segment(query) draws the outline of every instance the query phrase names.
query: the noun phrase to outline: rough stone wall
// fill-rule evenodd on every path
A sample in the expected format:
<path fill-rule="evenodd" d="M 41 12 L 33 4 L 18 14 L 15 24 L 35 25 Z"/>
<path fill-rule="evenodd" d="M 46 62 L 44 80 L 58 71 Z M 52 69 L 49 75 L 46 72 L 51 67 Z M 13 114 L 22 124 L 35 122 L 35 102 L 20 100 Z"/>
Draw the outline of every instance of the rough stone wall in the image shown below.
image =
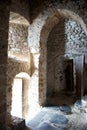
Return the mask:
<path fill-rule="evenodd" d="M 1 82 L 0 89 L 0 93 L 1 97 L 0 100 L 1 98 L 0 107 L 0 130 L 4 130 L 8 128 L 6 128 L 7 119 L 6 121 L 7 111 L 7 107 L 8 109 L 7 103 L 8 99 L 8 95 L 10 91 L 10 87 L 8 90 L 8 85 L 6 84 L 9 84 L 7 80 L 10 78 L 7 79 L 8 73 L 7 75 L 8 71 L 7 73 L 8 67 L 7 68 L 8 60 L 8 56 L 7 51 L 8 53 L 7 49 L 8 51 L 8 38 L 9 18 L 10 11 L 16 12 L 24 16 L 29 20 L 29 7 L 28 5 L 30 4 L 28 4 L 24 1 L 25 2 L 21 1 L 19 2 L 17 1 L 12 2 L 11 0 L 2 0 L 4 1 L 0 1 L 0 19 L 1 17 L 0 24 L 0 60 L 1 58 L 0 63 L 0 84 Z M 10 101 L 12 99 L 9 99 L 9 103 Z M 12 69 L 9 71 L 12 71 L 13 67 Z M 24 70 L 23 68 L 21 71 Z M 19 3 L 18 5 L 17 2 Z M 26 66 L 25 64 L 25 66 L 24 69 Z M 20 4 L 20 8 L 19 6 Z M 16 2 L 16 5 L 15 3 Z M 27 6 L 24 6 L 25 5 Z M 26 72 L 26 69 L 25 70 Z M 8 120 L 8 117 L 7 118 Z"/>
<path fill-rule="evenodd" d="M 7 112 L 10 113 L 11 111 L 12 95 L 12 93 L 13 81 L 15 77 L 18 73 L 25 72 L 29 75 L 30 75 L 30 55 L 27 42 L 28 30 L 28 26 L 19 24 L 11 23 L 9 25 L 9 38 L 8 42 L 9 40 L 8 47 L 8 54 L 9 60 L 8 58 L 7 74 L 7 86 L 8 84 L 7 89 L 7 105 L 8 107 Z"/>
<path fill-rule="evenodd" d="M 49 95 L 51 91 L 51 95 L 53 92 L 57 92 L 65 88 L 66 87 L 65 85 L 65 81 L 64 68 L 65 70 L 64 60 L 63 56 L 65 52 L 65 44 L 66 46 L 65 37 L 65 29 L 64 20 L 63 20 L 56 25 L 54 27 L 50 33 L 48 38 L 47 45 L 47 92 Z"/>
<path fill-rule="evenodd" d="M 43 5 L 43 9 L 41 6 L 40 9 L 42 9 L 38 11 L 37 7 L 33 10 L 32 14 L 32 18 L 31 20 L 32 22 L 29 28 L 29 35 L 28 39 L 30 50 L 32 54 L 34 67 L 34 71 L 32 73 L 32 79 L 35 79 L 35 83 L 36 84 L 32 83 L 32 87 L 36 90 L 40 89 L 39 90 L 39 97 L 37 94 L 37 98 L 39 98 L 39 100 L 40 105 L 44 104 L 46 100 L 46 96 L 47 78 L 46 62 L 47 60 L 47 42 L 48 36 L 54 25 L 58 23 L 61 16 L 62 17 L 71 18 L 75 20 L 80 21 L 81 24 L 85 30 L 85 32 L 87 32 L 86 28 L 85 23 L 86 25 L 87 23 L 87 12 L 86 5 L 84 1 L 85 0 L 70 1 L 70 0 L 66 2 L 67 1 L 54 1 L 50 0 L 48 1 L 44 1 Z M 28 10 L 29 9 L 28 2 L 27 0 L 23 1 L 19 0 L 12 0 L 11 11 L 18 13 L 22 15 L 26 18 L 29 19 L 29 15 Z M 8 20 L 5 19 L 1 21 L 1 26 L 3 26 L 3 28 L 7 27 Z M 5 62 L 4 61 L 2 65 L 1 63 L 1 70 L 0 72 L 2 72 L 2 66 L 5 65 L 4 68 L 5 71 L 6 64 L 5 64 L 7 58 L 6 56 Z M 7 6 L 2 6 L 2 7 L 6 8 L 6 13 L 4 10 L 5 17 L 7 17 L 7 13 L 8 11 L 6 7 Z M 1 42 L 2 40 L 4 30 L 3 32 L 2 30 L 4 29 L 1 29 Z M 7 38 L 5 39 L 6 41 L 4 41 L 4 37 L 3 39 L 4 43 L 7 43 Z M 3 21 L 6 21 L 6 23 L 3 23 Z M 6 33 L 5 31 L 6 35 L 4 36 L 7 36 L 7 31 Z M 1 11 L 0 12 L 3 12 L 1 7 Z M 1 13 L 1 17 L 4 18 L 2 15 Z M 7 52 L 7 47 L 5 51 Z M 14 71 L 16 72 L 15 75 L 17 72 L 17 70 Z M 0 54 L 4 54 L 3 52 Z M 32 91 L 32 95 L 34 94 Z M 18 64 L 19 62 L 15 63 Z M 8 63 L 10 63 L 9 60 Z M 26 70 L 24 69 L 23 69 L 24 71 Z M 3 76 L 5 74 L 4 72 Z M 40 62 L 40 67 L 39 65 Z M 21 69 L 20 72 L 22 69 L 21 67 Z M 35 84 L 35 89 L 34 87 Z M 39 89 L 38 87 L 39 84 Z M 11 92 L 10 89 L 9 91 Z M 83 24 L 84 22 L 85 24 Z M 4 94 L 6 94 L 5 92 Z M 65 9 L 67 10 L 64 10 Z M 3 46 L 2 47 L 3 49 Z M 1 56 L 2 58 L 2 55 Z M 9 65 L 8 66 L 9 68 Z M 33 80 L 32 81 L 33 83 Z M 2 114 L 2 111 L 1 112 Z"/>
<path fill-rule="evenodd" d="M 11 23 L 9 25 L 9 38 L 8 51 L 8 55 L 9 57 L 13 57 L 21 60 L 29 60 L 29 52 L 27 40 L 28 34 L 28 26 L 19 24 Z"/>
<path fill-rule="evenodd" d="M 3 0 L 5 1 L 0 1 L 0 19 L 1 17 L 0 24 L 0 60 L 1 58 L 0 63 L 0 100 L 1 98 L 0 107 L 0 128 L 1 130 L 5 130 L 6 118 L 6 108 L 7 110 L 6 101 L 6 95 L 7 79 L 7 75 L 5 74 L 7 74 L 6 70 L 7 72 L 7 55 L 8 39 L 8 34 L 9 18 L 9 7 L 10 1 L 7 1 Z"/>
<path fill-rule="evenodd" d="M 65 20 L 65 30 L 66 34 L 65 38 L 66 40 L 66 51 L 65 49 L 66 56 L 71 57 L 74 59 L 76 55 L 77 57 L 80 53 L 81 54 L 85 56 L 85 64 L 84 68 L 85 66 L 84 71 L 84 82 L 83 86 L 84 84 L 83 88 L 85 92 L 87 89 L 87 75 L 86 77 L 87 69 L 86 71 L 87 61 L 86 57 L 87 53 L 87 35 L 79 23 L 75 21 L 70 20 L 66 21 L 68 20 Z M 66 37 L 67 35 L 67 39 Z"/>
<path fill-rule="evenodd" d="M 29 76 L 30 74 L 30 67 L 29 62 L 24 61 L 20 61 L 19 59 L 19 61 L 12 58 L 13 59 L 9 58 L 8 60 L 8 64 L 7 69 L 8 67 L 7 72 L 7 94 L 8 92 L 7 97 L 7 107 L 8 105 L 7 109 L 8 107 L 7 112 L 10 113 L 11 112 L 11 108 L 12 98 L 12 93 L 13 81 L 16 75 L 22 72 L 24 72 L 28 74 Z"/>
<path fill-rule="evenodd" d="M 56 24 L 60 21 L 61 18 L 67 18 L 71 19 L 80 23 L 82 27 L 85 31 L 87 34 L 87 27 L 86 29 L 87 21 L 87 11 L 85 1 L 80 0 L 76 1 L 70 1 L 70 0 L 66 2 L 67 1 L 58 2 L 60 1 L 55 1 L 53 2 L 49 0 L 48 3 L 46 0 L 44 5 L 43 3 L 43 10 L 39 11 L 38 10 L 36 6 L 35 10 L 32 13 L 32 22 L 29 29 L 29 33 L 28 42 L 30 49 L 31 52 L 33 56 L 37 53 L 38 55 L 40 54 L 39 60 L 40 66 L 38 66 L 39 75 L 39 79 L 37 76 L 37 83 L 39 80 L 39 90 L 40 94 L 39 97 L 39 102 L 41 105 L 45 103 L 46 99 L 47 77 L 47 69 L 46 71 L 47 63 L 47 40 L 50 32 L 55 25 Z"/>
<path fill-rule="evenodd" d="M 48 79 L 47 85 L 47 89 L 48 92 L 49 94 L 51 90 L 51 93 L 59 91 L 66 88 L 65 70 L 67 65 L 66 64 L 65 60 L 70 59 L 74 59 L 74 57 L 79 55 L 80 54 L 85 54 L 85 52 L 87 49 L 87 36 L 86 34 L 79 23 L 78 22 L 66 19 L 64 20 L 66 21 L 62 21 L 55 26 L 50 33 L 48 38 L 47 47 L 47 67 L 47 81 Z M 86 83 L 85 84 L 86 86 Z"/>
<path fill-rule="evenodd" d="M 76 54 L 74 53 L 79 54 L 84 54 L 87 50 L 87 36 L 85 32 L 82 28 L 80 24 L 78 22 L 70 20 L 65 20 L 65 38 L 66 46 L 65 53 L 67 53 L 71 55 Z"/>
<path fill-rule="evenodd" d="M 87 10 L 86 9 L 87 2 L 84 0 L 75 0 L 77 1 L 73 0 L 74 1 L 70 0 L 61 0 L 63 1 L 57 0 L 40 0 L 42 1 L 36 0 L 39 1 L 33 4 L 33 9 L 31 11 L 31 16 L 32 14 L 31 19 L 32 21 L 37 18 L 38 14 L 42 13 L 43 14 L 44 9 L 45 11 L 48 10 L 53 11 L 51 10 L 55 11 L 57 9 L 67 9 L 71 11 L 72 11 L 77 14 L 83 18 L 85 22 L 87 22 L 86 13 Z M 38 6 L 39 4 L 39 8 Z"/>

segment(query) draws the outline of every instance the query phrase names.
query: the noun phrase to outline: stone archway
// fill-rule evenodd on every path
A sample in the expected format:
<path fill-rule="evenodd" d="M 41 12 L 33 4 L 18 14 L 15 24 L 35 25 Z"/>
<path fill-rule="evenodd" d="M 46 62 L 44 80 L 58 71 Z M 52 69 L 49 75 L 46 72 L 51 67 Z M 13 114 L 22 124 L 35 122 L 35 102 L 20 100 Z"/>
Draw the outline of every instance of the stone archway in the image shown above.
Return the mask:
<path fill-rule="evenodd" d="M 46 71 L 47 67 L 47 43 L 48 37 L 53 27 L 60 21 L 64 18 L 68 18 L 78 22 L 82 27 L 84 29 L 85 33 L 87 33 L 86 28 L 86 27 L 83 21 L 79 16 L 72 12 L 67 10 L 62 10 L 58 9 L 54 14 L 55 15 L 52 15 L 48 18 L 46 23 L 43 27 L 41 33 L 40 41 L 41 49 L 40 54 L 41 52 L 40 57 L 40 62 L 39 60 L 40 66 L 40 70 L 39 74 L 40 74 L 39 78 L 40 76 L 39 81 L 40 88 L 41 90 L 39 91 L 43 90 L 43 93 L 46 94 L 47 92 L 47 85 L 46 87 L 47 83 L 47 69 Z M 47 96 L 43 95 L 43 97 L 45 97 Z M 43 101 L 44 98 L 42 98 Z M 42 93 L 41 96 L 42 97 Z"/>
<path fill-rule="evenodd" d="M 8 39 L 8 57 L 7 74 L 7 92 L 6 90 L 7 98 L 7 113 L 10 114 L 11 108 L 12 92 L 12 88 L 13 80 L 16 74 L 21 72 L 25 72 L 29 74 L 30 76 L 30 55 L 29 50 L 27 45 L 28 29 L 29 23 L 28 19 L 29 20 L 27 14 L 28 16 L 28 14 L 27 10 L 25 15 L 25 13 L 24 11 L 22 15 L 22 10 L 17 5 L 17 9 L 15 4 L 17 4 L 21 5 L 21 3 L 15 3 L 15 0 L 13 5 L 13 3 L 11 3 L 11 5 L 9 17 L 9 22 Z M 24 9 L 26 10 L 26 8 Z M 27 17 L 26 19 L 26 15 Z"/>
<path fill-rule="evenodd" d="M 80 16 L 72 11 L 64 9 L 54 9 L 50 11 L 49 10 L 45 11 L 44 15 L 40 14 L 34 21 L 30 26 L 29 31 L 28 44 L 31 52 L 33 56 L 33 57 L 38 60 L 36 60 L 38 65 L 39 66 L 35 67 L 35 70 L 38 71 L 39 76 L 38 74 L 37 79 L 37 84 L 39 84 L 39 103 L 40 105 L 44 105 L 46 102 L 47 85 L 47 71 L 46 69 L 47 65 L 46 60 L 47 62 L 47 43 L 48 37 L 52 29 L 55 25 L 59 23 L 59 21 L 60 21 L 65 18 L 70 19 L 71 19 L 78 22 L 82 27 L 84 31 L 85 29 L 85 33 L 87 33 L 86 28 L 86 26 Z M 35 56 L 37 53 L 38 57 Z M 33 37 L 34 35 L 34 39 Z M 35 62 L 34 64 L 36 64 Z"/>

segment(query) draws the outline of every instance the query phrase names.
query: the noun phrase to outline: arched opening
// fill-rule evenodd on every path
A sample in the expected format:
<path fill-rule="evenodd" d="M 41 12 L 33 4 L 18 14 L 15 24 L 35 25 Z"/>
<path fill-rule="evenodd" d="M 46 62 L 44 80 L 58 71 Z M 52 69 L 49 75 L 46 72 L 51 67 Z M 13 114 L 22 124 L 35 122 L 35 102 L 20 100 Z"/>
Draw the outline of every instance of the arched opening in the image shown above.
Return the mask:
<path fill-rule="evenodd" d="M 30 66 L 30 53 L 29 51 L 27 39 L 28 35 L 28 31 L 29 23 L 24 17 L 17 13 L 11 12 L 10 11 L 9 24 L 9 32 L 8 37 L 9 35 L 8 42 L 8 62 L 7 75 L 8 73 L 7 81 L 8 85 L 7 90 L 7 102 L 8 106 L 7 111 L 9 113 L 13 113 L 11 114 L 19 117 L 22 117 L 26 119 L 28 115 L 28 90 L 29 84 Z M 19 102 L 21 102 L 16 104 L 20 105 L 18 107 L 20 107 L 19 112 L 17 111 L 17 106 L 18 105 L 14 106 L 17 99 L 19 99 Z M 17 74 L 21 72 L 25 72 L 28 74 L 23 74 L 23 73 L 18 75 Z M 16 95 L 17 93 L 17 88 L 18 90 L 18 95 Z M 27 77 L 25 76 L 27 75 Z M 15 77 L 14 79 L 14 75 Z M 13 103 L 12 101 L 13 99 Z M 18 86 L 20 87 L 17 87 Z"/>
<path fill-rule="evenodd" d="M 28 96 L 29 82 L 30 78 L 28 74 L 23 72 L 22 72 L 18 74 L 17 74 L 14 79 L 13 83 L 12 92 L 12 104 L 11 111 L 11 115 L 22 118 L 25 118 L 26 119 L 28 115 L 29 106 L 28 102 L 29 104 L 28 100 Z"/>
<path fill-rule="evenodd" d="M 17 13 L 11 12 L 10 11 L 9 26 L 9 37 L 8 41 L 9 39 L 8 50 L 8 57 L 15 59 L 24 61 L 28 61 L 28 63 L 30 59 L 29 56 L 28 41 L 27 43 L 28 31 L 29 23 L 24 17 Z"/>
<path fill-rule="evenodd" d="M 85 25 L 80 17 L 72 12 L 67 10 L 63 10 L 59 9 L 54 14 L 49 17 L 48 18 L 41 31 L 40 44 L 41 42 L 40 61 L 39 60 L 40 68 L 39 77 L 40 85 L 40 89 L 43 90 L 43 96 L 41 94 L 41 98 L 44 97 L 47 97 L 43 100 L 42 98 L 42 104 L 44 103 L 52 105 L 57 105 L 58 101 L 58 97 L 55 103 L 55 98 L 50 98 L 49 94 L 50 95 L 52 96 L 54 95 L 58 96 L 57 92 L 61 90 L 62 88 L 66 90 L 67 94 L 66 102 L 67 102 L 67 97 L 69 100 L 68 96 L 75 94 L 76 96 L 75 100 L 71 101 L 70 102 L 71 105 L 76 99 L 78 96 L 78 99 L 82 97 L 83 93 L 84 85 L 83 86 L 84 70 L 84 59 L 86 44 L 86 39 L 82 38 L 85 37 L 86 37 L 86 33 L 87 33 Z M 60 94 L 60 95 L 61 96 L 59 100 L 62 104 L 66 103 L 64 102 L 65 97 L 61 98 L 63 95 Z M 66 78 L 68 74 L 70 75 L 71 79 L 64 78 L 65 76 Z M 66 87 L 67 83 L 68 84 L 70 85 Z M 78 77 L 78 73 L 80 78 L 76 78 Z M 67 88 L 69 91 L 67 92 Z M 44 81 L 44 83 L 41 82 Z M 43 66 L 44 63 L 44 68 Z M 75 66 L 75 71 L 74 69 Z M 70 90 L 70 93 L 68 93 L 69 92 Z M 53 99 L 53 104 L 52 102 Z M 60 67 L 60 71 L 59 69 Z M 67 82 L 68 79 L 68 83 Z M 70 86 L 71 84 L 71 88 Z"/>
<path fill-rule="evenodd" d="M 79 23 L 73 20 L 67 19 L 63 19 L 63 20 L 54 26 L 50 33 L 48 37 L 47 46 L 47 100 L 48 104 L 58 105 L 55 103 L 55 99 L 58 104 L 73 104 L 76 100 L 77 98 L 81 98 L 83 89 L 84 89 L 83 82 L 84 74 L 83 76 L 84 68 L 84 60 L 83 56 L 85 52 L 86 43 L 86 39 L 83 39 L 83 36 L 86 37 L 86 35 L 84 31 Z M 79 82 L 77 78 L 78 76 L 78 72 L 80 77 L 79 80 L 80 80 Z M 82 87 L 80 83 L 78 87 L 78 83 L 81 81 L 82 83 Z M 69 99 L 68 97 L 69 95 Z M 78 90 L 79 89 L 81 90 Z"/>
<path fill-rule="evenodd" d="M 19 14 L 12 12 L 10 12 L 9 27 L 9 36 L 8 53 L 8 75 L 9 73 L 8 80 L 8 89 L 10 90 L 8 95 L 8 99 L 9 107 L 8 112 L 11 112 L 13 116 L 14 115 L 25 118 L 25 119 L 29 118 L 29 119 L 34 117 L 37 112 L 38 112 L 39 108 L 39 87 L 37 82 L 38 78 L 37 77 L 38 73 L 37 68 L 38 64 L 37 58 L 40 56 L 37 54 L 34 55 L 36 56 L 32 56 L 29 49 L 28 44 L 28 38 L 27 40 L 28 34 L 29 22 L 23 17 Z M 22 78 L 21 76 L 15 76 L 15 75 L 21 72 L 25 72 L 30 75 L 31 75 L 28 86 L 28 88 L 26 88 L 27 81 L 26 78 Z M 18 101 L 21 103 L 18 103 L 20 108 L 18 114 L 15 112 L 18 110 L 14 108 L 18 105 L 13 105 L 11 110 L 11 99 L 12 101 L 13 99 L 13 103 L 12 104 L 16 104 L 16 98 L 21 100 Z M 17 89 L 19 90 L 18 92 L 21 94 L 16 95 Z M 14 79 L 14 84 L 11 83 L 10 80 L 12 81 Z M 33 62 L 35 62 L 35 67 L 33 64 Z M 19 89 L 18 89 L 18 85 L 20 85 Z M 34 70 L 34 66 L 36 69 L 37 70 Z M 25 97 L 26 99 L 26 100 L 24 99 Z M 12 96 L 13 93 L 13 98 Z M 9 99 L 10 96 L 10 101 Z M 27 105 L 28 102 L 28 107 Z M 24 88 L 23 86 L 24 84 Z M 12 70 L 14 71 L 11 71 Z M 17 87 L 16 85 L 17 84 Z"/>

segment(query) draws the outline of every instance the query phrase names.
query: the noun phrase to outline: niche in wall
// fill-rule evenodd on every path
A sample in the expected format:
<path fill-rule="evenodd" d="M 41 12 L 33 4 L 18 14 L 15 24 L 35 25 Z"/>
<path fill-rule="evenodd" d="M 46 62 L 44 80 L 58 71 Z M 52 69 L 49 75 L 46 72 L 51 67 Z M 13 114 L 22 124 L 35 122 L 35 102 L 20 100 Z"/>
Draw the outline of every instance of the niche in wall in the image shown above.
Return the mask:
<path fill-rule="evenodd" d="M 84 55 L 87 48 L 87 37 L 84 31 L 79 23 L 70 19 L 63 19 L 63 20 L 53 27 L 53 28 L 49 35 L 47 43 L 47 96 L 48 98 L 54 95 L 58 96 L 59 93 L 61 93 L 61 97 L 63 96 L 62 93 L 64 89 L 65 93 L 69 92 L 69 91 L 73 92 L 76 91 L 75 84 L 76 79 L 75 70 L 74 59 L 80 55 Z M 72 87 L 68 86 L 67 83 L 68 81 L 70 85 L 71 84 Z M 68 69 L 70 71 L 67 73 Z M 68 75 L 69 77 L 65 76 Z"/>
<path fill-rule="evenodd" d="M 29 52 L 27 39 L 28 35 L 28 30 L 29 24 L 27 20 L 19 14 L 12 12 L 10 12 L 9 27 L 9 39 L 7 40 L 9 40 L 8 44 L 9 42 L 8 47 L 8 56 L 9 58 L 13 58 L 19 60 L 25 61 L 29 61 Z"/>

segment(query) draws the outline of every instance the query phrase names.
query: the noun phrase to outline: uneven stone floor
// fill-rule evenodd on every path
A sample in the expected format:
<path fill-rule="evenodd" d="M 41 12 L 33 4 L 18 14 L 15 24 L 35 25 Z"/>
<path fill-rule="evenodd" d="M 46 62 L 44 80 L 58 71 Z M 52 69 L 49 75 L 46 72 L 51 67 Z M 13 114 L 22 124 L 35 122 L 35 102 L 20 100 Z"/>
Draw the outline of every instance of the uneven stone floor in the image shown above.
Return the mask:
<path fill-rule="evenodd" d="M 69 105 L 69 107 L 66 111 L 66 108 L 64 113 L 63 109 L 59 109 L 62 107 L 58 106 L 49 106 L 51 107 L 46 107 L 42 108 L 42 110 L 38 113 L 36 117 L 31 120 L 29 120 L 26 122 L 26 126 L 27 126 L 26 130 L 87 130 L 87 115 L 86 111 L 82 111 L 79 109 L 75 109 L 74 106 L 70 106 Z M 71 107 L 71 111 L 70 108 L 70 107 Z"/>
<path fill-rule="evenodd" d="M 64 104 L 62 106 L 61 102 L 59 105 L 52 104 L 49 104 L 49 106 L 43 107 L 39 113 L 31 120 L 27 120 L 26 123 L 26 130 L 87 130 L 87 95 L 86 95 L 81 99 L 83 100 L 77 100 L 74 102 L 73 102 L 74 100 L 72 100 L 72 104 L 69 104 L 71 101 L 70 102 L 68 101 L 65 102 L 64 99 L 65 99 L 66 99 L 63 95 L 63 102 L 64 103 L 66 104 Z M 68 99 L 70 98 L 69 97 L 69 95 L 67 99 L 68 100 L 75 99 L 73 98 Z M 58 103 L 56 101 L 59 101 L 55 99 L 56 104 Z M 68 102 L 68 103 L 67 105 L 66 103 Z"/>

